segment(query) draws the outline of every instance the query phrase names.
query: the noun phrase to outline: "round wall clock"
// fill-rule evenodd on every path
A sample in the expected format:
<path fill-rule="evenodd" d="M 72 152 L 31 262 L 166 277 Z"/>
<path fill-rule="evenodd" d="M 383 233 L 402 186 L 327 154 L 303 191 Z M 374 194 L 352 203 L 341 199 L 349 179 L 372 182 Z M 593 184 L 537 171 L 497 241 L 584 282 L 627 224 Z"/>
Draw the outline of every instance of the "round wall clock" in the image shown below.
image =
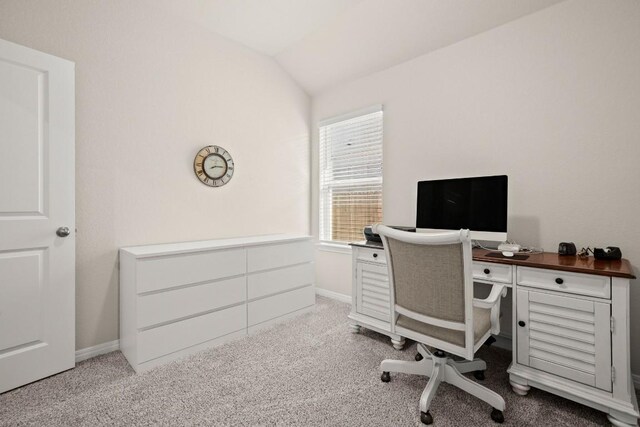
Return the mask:
<path fill-rule="evenodd" d="M 233 160 L 229 153 L 223 148 L 215 145 L 211 145 L 203 148 L 198 152 L 194 160 L 194 171 L 199 180 L 205 184 L 212 187 L 219 187 L 224 185 L 230 181 L 233 175 L 234 169 L 234 165 Z"/>

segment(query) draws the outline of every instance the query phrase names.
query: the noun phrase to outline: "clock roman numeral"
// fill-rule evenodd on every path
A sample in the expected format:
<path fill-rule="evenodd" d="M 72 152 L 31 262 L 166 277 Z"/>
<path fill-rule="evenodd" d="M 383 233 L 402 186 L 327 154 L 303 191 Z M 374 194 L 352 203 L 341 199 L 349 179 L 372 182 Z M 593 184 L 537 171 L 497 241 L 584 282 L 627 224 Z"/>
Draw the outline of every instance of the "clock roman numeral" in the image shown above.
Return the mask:
<path fill-rule="evenodd" d="M 203 175 L 203 171 L 202 170 L 198 170 L 197 173 L 199 175 Z"/>
<path fill-rule="evenodd" d="M 204 149 L 207 153 L 208 154 L 212 153 L 211 152 L 209 147 L 205 147 L 205 149 Z"/>
<path fill-rule="evenodd" d="M 203 163 L 201 161 L 200 163 L 196 163 L 197 168 L 198 167 L 202 167 Z"/>
<path fill-rule="evenodd" d="M 219 148 L 218 147 L 214 147 L 214 152 L 217 153 L 219 152 Z"/>

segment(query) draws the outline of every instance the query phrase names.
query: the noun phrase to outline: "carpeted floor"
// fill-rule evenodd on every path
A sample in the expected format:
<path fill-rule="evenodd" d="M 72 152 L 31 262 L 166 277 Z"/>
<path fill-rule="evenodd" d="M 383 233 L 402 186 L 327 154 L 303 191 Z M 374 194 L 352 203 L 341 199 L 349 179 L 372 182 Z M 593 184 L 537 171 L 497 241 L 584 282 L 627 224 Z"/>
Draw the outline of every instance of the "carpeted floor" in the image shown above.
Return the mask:
<path fill-rule="evenodd" d="M 315 312 L 303 315 L 242 339 L 136 375 L 118 351 L 82 362 L 74 369 L 4 394 L 0 395 L 0 425 L 74 426 L 125 425 L 203 425 L 250 426 L 261 425 L 363 426 L 420 426 L 418 401 L 428 378 L 396 374 L 388 384 L 380 382 L 379 364 L 384 358 L 414 359 L 415 343 L 400 352 L 393 350 L 387 337 L 368 331 L 351 335 L 347 323 L 349 305 L 319 297 Z M 608 425 L 604 414 L 553 395 L 533 389 L 527 397 L 519 397 L 511 392 L 506 371 L 511 354 L 494 347 L 478 352 L 488 365 L 485 384 L 506 398 L 505 426 L 585 426 Z M 489 406 L 453 387 L 443 383 L 431 406 L 435 426 L 492 426 Z"/>

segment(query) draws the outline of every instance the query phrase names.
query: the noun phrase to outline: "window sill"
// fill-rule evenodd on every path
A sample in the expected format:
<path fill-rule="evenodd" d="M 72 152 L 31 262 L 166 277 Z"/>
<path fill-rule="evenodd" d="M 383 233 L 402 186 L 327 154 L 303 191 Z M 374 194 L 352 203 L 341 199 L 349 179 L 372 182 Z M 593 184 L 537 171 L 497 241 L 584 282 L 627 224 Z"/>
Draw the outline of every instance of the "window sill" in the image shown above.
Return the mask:
<path fill-rule="evenodd" d="M 352 250 L 350 245 L 344 243 L 322 242 L 316 243 L 316 248 L 321 251 L 325 252 L 329 252 L 347 254 L 351 254 Z"/>

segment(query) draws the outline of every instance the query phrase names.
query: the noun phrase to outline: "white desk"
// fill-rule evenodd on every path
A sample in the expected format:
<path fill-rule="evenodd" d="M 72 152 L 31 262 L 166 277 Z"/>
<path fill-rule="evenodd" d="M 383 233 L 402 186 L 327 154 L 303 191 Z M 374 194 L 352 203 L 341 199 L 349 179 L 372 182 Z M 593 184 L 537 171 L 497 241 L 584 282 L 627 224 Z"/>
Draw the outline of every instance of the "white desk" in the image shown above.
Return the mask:
<path fill-rule="evenodd" d="M 590 406 L 607 413 L 613 426 L 636 426 L 639 413 L 630 371 L 629 320 L 629 281 L 634 278 L 628 261 L 598 261 L 591 258 L 564 257 L 551 253 L 532 255 L 525 260 L 492 257 L 487 251 L 475 249 L 473 255 L 473 281 L 491 284 L 499 283 L 512 288 L 513 308 L 513 360 L 508 370 L 511 385 L 515 393 L 525 396 L 532 386 Z M 395 349 L 402 349 L 405 341 L 402 336 L 391 334 L 388 277 L 385 255 L 382 245 L 362 242 L 353 244 L 352 308 L 349 317 L 353 331 L 358 332 L 362 326 L 389 335 Z"/>

